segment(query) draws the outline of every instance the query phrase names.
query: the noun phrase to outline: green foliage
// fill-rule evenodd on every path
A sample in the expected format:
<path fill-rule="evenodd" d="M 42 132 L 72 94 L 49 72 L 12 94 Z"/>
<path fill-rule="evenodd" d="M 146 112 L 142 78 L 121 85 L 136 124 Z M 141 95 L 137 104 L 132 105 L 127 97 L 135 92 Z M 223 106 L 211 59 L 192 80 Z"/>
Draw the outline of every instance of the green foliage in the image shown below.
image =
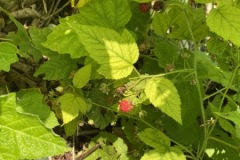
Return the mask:
<path fill-rule="evenodd" d="M 35 159 L 60 154 L 70 150 L 66 145 L 66 141 L 74 140 L 77 132 L 94 128 L 98 133 L 92 137 L 88 138 L 88 150 L 97 149 L 85 159 L 141 159 L 182 160 L 189 159 L 198 160 L 239 159 L 240 155 L 239 148 L 240 131 L 239 110 L 240 70 L 239 29 L 238 18 L 240 13 L 239 1 L 207 0 L 186 1 L 180 0 L 170 0 L 162 1 L 162 10 L 156 11 L 153 0 L 101 0 L 81 1 L 71 1 L 71 5 L 79 9 L 79 12 L 60 19 L 56 26 L 39 28 L 30 26 L 28 30 L 4 9 L 0 7 L 1 11 L 17 26 L 17 32 L 6 33 L 7 43 L 1 38 L 0 47 L 0 93 L 5 95 L 0 96 L 0 159 Z M 119 103 L 123 100 L 128 100 L 133 108 L 132 112 L 124 113 L 119 109 Z M 139 3 L 148 3 L 151 7 L 150 11 L 146 13 L 140 12 Z M 205 4 L 214 2 L 210 13 L 206 13 Z M 64 140 L 55 134 L 52 129 L 63 136 L 69 138 Z"/>
<path fill-rule="evenodd" d="M 17 55 L 16 54 L 17 50 L 16 46 L 13 45 L 9 43 L 3 42 L 1 42 L 0 45 L 0 59 L 1 63 L 0 70 L 7 71 L 11 70 L 10 69 L 10 65 L 13 63 L 18 61 Z"/>
<path fill-rule="evenodd" d="M 234 43 L 234 44 L 239 46 L 240 44 L 239 38 L 238 38 L 240 34 L 239 29 L 240 29 L 240 25 L 237 23 L 236 22 L 238 18 L 237 18 L 240 14 L 240 9 L 233 7 L 229 5 L 221 5 L 223 6 L 219 6 L 217 9 L 213 9 L 210 13 L 207 19 L 207 23 L 211 31 L 215 32 L 216 33 L 226 40 L 229 40 Z M 219 29 L 219 26 L 221 26 L 221 29 Z"/>
<path fill-rule="evenodd" d="M 171 117 L 179 123 L 181 124 L 182 123 L 181 114 L 181 102 L 178 94 L 176 89 L 172 83 L 168 80 L 162 77 L 158 77 L 160 78 L 153 78 L 149 80 L 148 81 L 145 87 L 145 92 L 150 101 L 154 106 L 159 108 L 160 110 L 166 114 Z"/>
<path fill-rule="evenodd" d="M 1 140 L 0 146 L 1 150 L 0 155 L 1 159 L 32 159 L 46 156 L 50 155 L 59 154 L 70 149 L 66 145 L 64 140 L 54 134 L 41 123 L 38 118 L 33 116 L 29 116 L 25 114 L 20 114 L 16 112 L 16 97 L 14 93 L 0 97 L 0 110 L 1 114 L 0 119 L 0 142 Z M 7 151 L 5 153 L 2 151 Z"/>

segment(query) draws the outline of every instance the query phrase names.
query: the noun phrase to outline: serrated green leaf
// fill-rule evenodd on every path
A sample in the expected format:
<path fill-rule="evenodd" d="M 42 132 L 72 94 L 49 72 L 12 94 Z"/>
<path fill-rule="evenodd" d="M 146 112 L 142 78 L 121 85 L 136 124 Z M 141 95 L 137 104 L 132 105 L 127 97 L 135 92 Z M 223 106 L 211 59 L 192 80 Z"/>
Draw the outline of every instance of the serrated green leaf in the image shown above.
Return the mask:
<path fill-rule="evenodd" d="M 192 34 L 196 41 L 200 41 L 201 40 L 207 36 L 208 30 L 207 26 L 204 22 L 205 22 L 206 16 L 204 10 L 200 9 L 193 9 L 189 7 L 185 6 L 172 6 L 166 13 L 162 13 L 160 12 L 155 14 L 153 18 L 153 24 L 152 22 L 153 28 L 157 34 L 170 38 L 175 39 L 188 40 L 192 40 Z M 191 30 L 190 32 L 189 30 L 189 26 Z"/>
<path fill-rule="evenodd" d="M 17 93 L 18 100 L 17 103 L 17 109 L 16 107 L 17 112 L 24 114 L 35 116 L 39 117 L 40 121 L 48 128 L 51 129 L 59 125 L 57 118 L 56 118 L 54 113 L 50 110 L 50 107 L 43 103 L 42 104 L 43 99 L 43 95 L 37 90 L 31 89 L 27 90 L 23 90 Z"/>
<path fill-rule="evenodd" d="M 69 55 L 62 55 L 56 54 L 56 55 L 46 62 L 41 66 L 37 70 L 34 74 L 34 76 L 45 75 L 44 79 L 49 80 L 58 80 L 66 78 L 70 77 L 69 76 L 71 71 L 76 68 L 76 63 L 75 61 L 71 59 Z"/>
<path fill-rule="evenodd" d="M 230 120 L 235 124 L 239 126 L 240 126 L 240 117 L 239 119 L 240 115 L 240 112 L 236 111 L 231 111 L 233 112 L 223 113 L 215 112 L 216 115 L 217 113 L 217 115 L 229 120 Z"/>
<path fill-rule="evenodd" d="M 87 64 L 89 65 L 86 65 L 80 69 L 76 72 L 73 78 L 73 85 L 77 88 L 81 88 L 85 86 L 88 82 L 90 80 L 91 74 L 92 65 L 91 64 Z"/>
<path fill-rule="evenodd" d="M 210 30 L 214 32 L 222 37 L 226 40 L 230 40 L 231 41 L 235 44 L 239 46 L 240 46 L 240 38 L 239 40 L 240 34 L 240 23 L 238 23 L 238 18 L 240 15 L 240 9 L 238 8 L 233 7 L 229 5 L 221 5 L 216 9 L 212 9 L 207 18 L 207 25 L 209 26 Z"/>
<path fill-rule="evenodd" d="M 0 60 L 1 64 L 0 66 L 0 70 L 7 71 L 7 73 L 10 69 L 10 65 L 13 63 L 18 61 L 17 52 L 18 51 L 16 46 L 13 45 L 9 43 L 3 42 L 1 42 L 0 45 Z"/>
<path fill-rule="evenodd" d="M 57 52 L 61 54 L 70 54 L 72 58 L 79 58 L 83 56 L 87 55 L 83 45 L 79 42 L 79 39 L 75 31 L 68 26 L 70 25 L 65 22 L 65 23 L 61 23 L 56 27 L 54 29 L 48 36 L 47 39 L 47 41 L 42 44 L 45 47 Z"/>
<path fill-rule="evenodd" d="M 86 25 L 92 25 L 99 26 L 116 29 L 116 30 L 122 28 L 127 24 L 131 17 L 131 12 L 128 0 L 113 0 L 115 1 L 109 0 L 94 0 L 89 3 L 82 8 L 80 13 L 78 17 L 79 17 L 79 19 L 78 23 Z"/>
<path fill-rule="evenodd" d="M 178 45 L 174 42 L 176 41 L 166 40 L 161 40 L 156 43 L 155 42 L 154 53 L 158 58 L 159 66 L 165 68 L 167 64 L 170 64 L 174 63 L 179 55 L 178 53 L 179 49 Z"/>
<path fill-rule="evenodd" d="M 177 148 L 173 147 L 171 147 L 168 151 L 160 150 L 162 151 L 156 150 L 152 150 L 148 152 L 146 152 L 143 156 L 142 158 L 141 156 L 141 160 L 186 160 L 186 158 L 182 151 Z"/>
<path fill-rule="evenodd" d="M 123 30 L 121 34 L 111 29 L 100 27 L 94 26 L 78 25 L 74 25 L 73 28 L 75 28 L 77 33 L 80 38 L 80 40 L 85 47 L 88 52 L 90 57 L 100 64 L 98 71 L 99 73 L 104 75 L 107 79 L 120 79 L 126 77 L 131 74 L 134 67 L 133 65 L 138 59 L 139 54 L 137 45 L 134 39 L 129 31 Z"/>
<path fill-rule="evenodd" d="M 31 39 L 32 43 L 33 43 L 35 48 L 41 52 L 41 54 L 50 58 L 55 55 L 57 54 L 53 51 L 43 46 L 42 43 L 46 41 L 47 40 L 47 36 L 53 31 L 49 28 L 51 27 L 40 28 L 32 27 L 30 29 L 29 27 L 29 32 Z M 70 48 L 69 46 L 68 48 Z"/>
<path fill-rule="evenodd" d="M 159 78 L 151 78 L 147 83 L 145 89 L 146 96 L 148 97 L 150 101 L 153 105 L 161 110 L 161 111 L 169 116 L 179 123 L 182 124 L 181 113 L 181 103 L 180 98 L 175 87 L 172 82 L 167 79 L 162 77 L 157 77 Z"/>
<path fill-rule="evenodd" d="M 138 132 L 138 136 L 142 142 L 143 141 L 146 144 L 154 148 L 155 149 L 162 150 L 169 149 L 170 147 L 170 139 L 164 134 L 160 131 L 155 129 L 148 128 L 143 131 L 139 133 Z"/>
<path fill-rule="evenodd" d="M 80 111 L 83 115 L 84 114 L 87 112 L 88 108 L 88 106 L 84 99 L 71 93 L 67 93 L 65 94 L 59 98 L 60 106 L 60 107 L 62 111 L 63 120 L 64 124 L 68 123 L 74 119 L 75 119 L 79 114 Z"/>
<path fill-rule="evenodd" d="M 0 119 L 0 148 L 3 148 L 7 146 L 13 151 L 8 153 L 10 155 L 3 154 L 0 150 L 0 157 L 4 155 L 6 160 L 10 159 L 13 157 L 18 157 L 15 159 L 34 159 L 48 156 L 53 155 L 57 155 L 65 152 L 69 150 L 64 140 L 57 136 L 50 130 L 44 127 L 39 121 L 36 117 L 24 115 L 20 114 L 16 112 L 16 97 L 14 93 L 4 96 L 0 96 L 0 110 L 1 114 Z"/>

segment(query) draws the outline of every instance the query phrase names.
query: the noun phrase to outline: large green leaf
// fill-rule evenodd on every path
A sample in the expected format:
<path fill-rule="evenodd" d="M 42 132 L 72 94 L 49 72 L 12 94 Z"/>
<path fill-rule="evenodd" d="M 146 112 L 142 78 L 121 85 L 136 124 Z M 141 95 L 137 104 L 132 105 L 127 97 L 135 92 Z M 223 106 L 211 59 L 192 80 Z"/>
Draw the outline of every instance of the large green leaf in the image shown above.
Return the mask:
<path fill-rule="evenodd" d="M 185 157 L 183 152 L 177 148 L 175 147 L 171 147 L 170 149 L 166 151 L 167 150 L 153 150 L 146 152 L 143 156 L 142 158 L 141 156 L 141 160 L 186 160 L 186 157 Z"/>
<path fill-rule="evenodd" d="M 179 123 L 181 124 L 182 123 L 181 114 L 181 103 L 180 98 L 175 87 L 172 82 L 165 78 L 161 77 L 156 77 L 158 78 L 152 78 L 149 80 L 148 81 L 145 87 L 145 91 L 146 95 L 149 99 L 152 104 L 156 107 Z"/>
<path fill-rule="evenodd" d="M 156 32 L 158 34 L 162 36 L 166 36 L 166 37 L 175 39 L 192 40 L 192 34 L 196 41 L 203 40 L 201 39 L 205 38 L 208 32 L 208 29 L 205 23 L 204 24 L 206 18 L 205 13 L 202 9 L 193 9 L 189 7 L 185 6 L 173 6 L 165 13 L 156 13 L 153 18 L 153 28 Z"/>
<path fill-rule="evenodd" d="M 169 149 L 170 147 L 170 139 L 164 134 L 160 131 L 155 129 L 148 128 L 143 131 L 139 133 L 138 132 L 138 136 L 142 142 L 143 141 L 146 144 L 154 148 L 155 149 L 162 150 Z"/>
<path fill-rule="evenodd" d="M 20 114 L 16 112 L 16 98 L 15 94 L 8 94 L 10 95 L 0 96 L 0 115 L 1 113 L 0 120 L 0 149 L 1 147 L 0 155 L 1 159 L 6 160 L 13 159 L 34 159 L 63 153 L 70 149 L 66 145 L 64 140 L 57 136 L 50 130 L 44 127 L 39 121 L 36 117 L 24 115 Z M 3 153 L 4 150 L 8 153 Z M 9 152 L 7 151 L 12 150 Z"/>
<path fill-rule="evenodd" d="M 7 71 L 11 70 L 10 69 L 10 65 L 13 63 L 18 61 L 17 52 L 17 47 L 9 43 L 3 42 L 1 42 L 0 45 L 0 61 L 1 65 L 0 66 L 0 70 Z"/>
<path fill-rule="evenodd" d="M 122 28 L 127 24 L 131 17 L 131 12 L 128 0 L 94 0 L 83 7 L 78 17 L 79 19 L 78 23 L 84 24 L 87 25 L 93 25 L 111 28 L 116 29 Z"/>
<path fill-rule="evenodd" d="M 73 29 L 71 29 L 67 23 L 60 23 L 47 38 L 47 40 L 44 44 L 43 42 L 43 46 L 48 48 L 61 54 L 70 54 L 72 58 L 79 58 L 86 55 L 87 54 L 85 50 L 84 51 L 84 47 L 79 41 L 79 39 L 76 33 Z"/>
<path fill-rule="evenodd" d="M 238 8 L 233 7 L 229 5 L 221 5 L 216 9 L 212 9 L 207 18 L 207 25 L 209 26 L 210 30 L 216 33 L 222 37 L 226 40 L 230 40 L 231 41 L 235 44 L 239 46 L 240 46 L 240 38 L 239 40 L 240 34 L 240 27 L 239 18 L 238 18 L 240 15 L 240 9 Z"/>
<path fill-rule="evenodd" d="M 83 114 L 85 114 L 88 109 L 88 106 L 84 99 L 78 96 L 71 93 L 67 93 L 65 94 L 59 98 L 60 106 L 60 107 L 62 111 L 63 120 L 64 124 L 68 123 L 74 119 L 79 115 L 79 111 L 80 112 Z"/>
<path fill-rule="evenodd" d="M 39 90 L 34 89 L 31 89 L 27 90 L 23 90 L 17 93 L 18 102 L 17 103 L 18 107 L 16 108 L 17 112 L 30 115 L 37 116 L 38 116 L 40 120 L 46 127 L 51 129 L 55 127 L 59 124 L 55 115 L 50 109 L 50 107 L 43 103 L 43 96 L 40 92 Z"/>
<path fill-rule="evenodd" d="M 69 77 L 70 73 L 76 66 L 75 61 L 71 59 L 69 55 L 61 55 L 57 54 L 51 58 L 41 66 L 38 69 L 34 74 L 34 76 L 45 75 L 44 79 L 51 80 L 57 80 L 67 78 Z"/>
<path fill-rule="evenodd" d="M 118 79 L 126 77 L 131 74 L 134 67 L 133 65 L 138 59 L 139 54 L 137 45 L 134 38 L 129 31 L 123 30 L 121 34 L 111 29 L 100 27 L 94 26 L 78 25 L 76 24 L 71 27 L 75 28 L 80 40 L 85 47 L 88 52 L 90 57 L 100 64 L 98 71 L 99 73 L 104 75 L 106 78 L 113 79 Z"/>
<path fill-rule="evenodd" d="M 105 27 L 112 28 L 116 29 L 123 28 L 130 19 L 131 17 L 131 11 L 127 0 L 94 0 L 89 3 L 81 8 L 81 13 L 73 15 L 64 19 L 61 19 L 59 24 L 48 37 L 46 42 L 44 44 L 45 47 L 63 54 L 69 53 L 72 58 L 78 58 L 87 55 L 86 51 L 85 51 L 83 46 L 80 42 L 78 37 L 75 32 L 69 25 L 77 23 L 77 24 L 92 25 Z"/>

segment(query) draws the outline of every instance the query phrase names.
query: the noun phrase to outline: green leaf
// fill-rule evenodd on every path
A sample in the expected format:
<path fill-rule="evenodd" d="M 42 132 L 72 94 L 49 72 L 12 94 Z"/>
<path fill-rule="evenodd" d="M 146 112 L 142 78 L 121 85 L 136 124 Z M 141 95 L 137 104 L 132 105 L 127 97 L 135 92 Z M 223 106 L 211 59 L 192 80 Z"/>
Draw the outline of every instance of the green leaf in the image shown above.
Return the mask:
<path fill-rule="evenodd" d="M 79 122 L 79 117 L 78 117 L 73 120 L 66 124 L 64 124 L 64 130 L 67 137 L 72 136 L 75 132 L 76 134 L 76 130 L 78 126 Z"/>
<path fill-rule="evenodd" d="M 148 128 L 143 131 L 139 133 L 138 132 L 138 136 L 142 142 L 143 141 L 146 144 L 154 148 L 155 149 L 162 150 L 169 149 L 170 147 L 170 139 L 164 134 L 160 131 L 155 129 Z"/>
<path fill-rule="evenodd" d="M 40 121 L 48 128 L 51 129 L 55 127 L 59 124 L 55 115 L 50 109 L 50 107 L 43 103 L 43 96 L 38 90 L 34 89 L 31 89 L 27 90 L 23 90 L 17 93 L 17 98 L 19 99 L 17 102 L 17 109 L 16 107 L 17 112 L 24 114 L 35 116 L 39 117 Z"/>
<path fill-rule="evenodd" d="M 73 85 L 77 88 L 81 88 L 85 86 L 88 82 L 90 80 L 91 74 L 92 65 L 90 64 L 87 65 L 78 70 L 75 74 L 73 78 Z"/>
<path fill-rule="evenodd" d="M 102 130 L 108 126 L 114 119 L 114 114 L 112 112 L 108 111 L 104 111 L 104 113 L 102 113 L 100 109 L 98 108 L 100 107 L 97 107 L 93 106 L 88 114 L 88 116 L 87 114 L 89 120 L 93 121 L 93 125 L 101 130 Z"/>
<path fill-rule="evenodd" d="M 172 82 L 167 79 L 162 77 L 157 77 L 159 78 L 151 78 L 147 83 L 145 89 L 146 96 L 148 97 L 150 101 L 153 105 L 161 110 L 161 111 L 169 116 L 179 123 L 182 124 L 181 113 L 181 102 L 179 96 L 175 87 L 172 83 Z"/>
<path fill-rule="evenodd" d="M 218 38 L 211 38 L 207 43 L 207 50 L 211 53 L 221 56 L 222 56 L 222 55 L 226 49 L 228 44 L 227 42 L 223 41 Z"/>
<path fill-rule="evenodd" d="M 0 118 L 0 148 L 6 151 L 11 150 L 11 151 L 6 153 L 2 153 L 3 150 L 0 151 L 0 156 L 7 160 L 16 157 L 16 159 L 34 159 L 48 156 L 53 155 L 57 155 L 65 152 L 69 150 L 69 149 L 66 145 L 64 140 L 57 136 L 50 130 L 44 127 L 39 121 L 36 117 L 24 115 L 20 114 L 16 112 L 16 97 L 14 93 L 4 96 L 0 96 L 0 111 L 1 115 Z M 6 145 L 8 148 L 10 149 L 6 149 Z"/>
<path fill-rule="evenodd" d="M 18 51 L 16 46 L 13 45 L 9 43 L 3 42 L 1 42 L 0 45 L 0 60 L 1 64 L 0 66 L 0 70 L 7 71 L 7 73 L 10 69 L 10 65 L 13 63 L 18 61 L 17 52 Z"/>
<path fill-rule="evenodd" d="M 83 45 L 79 42 L 79 39 L 75 31 L 69 27 L 69 25 L 65 22 L 63 23 L 61 23 L 54 28 L 53 32 L 48 35 L 47 40 L 47 41 L 42 44 L 45 47 L 57 52 L 61 54 L 70 54 L 72 58 L 79 58 L 86 55 L 86 52 Z"/>
<path fill-rule="evenodd" d="M 67 93 L 65 94 L 59 98 L 60 106 L 60 107 L 62 111 L 63 120 L 64 124 L 68 123 L 74 119 L 79 115 L 79 111 L 80 112 L 83 114 L 85 114 L 86 113 L 88 109 L 88 105 L 85 101 L 85 100 L 78 96 L 70 93 Z"/>
<path fill-rule="evenodd" d="M 141 156 L 141 160 L 186 160 L 186 158 L 183 152 L 177 148 L 173 147 L 171 147 L 170 150 L 166 151 L 167 150 L 153 150 L 146 152 L 143 156 L 142 158 Z"/>
<path fill-rule="evenodd" d="M 53 31 L 48 27 L 42 28 L 31 27 L 30 29 L 29 27 L 29 32 L 31 39 L 31 40 L 34 45 L 34 46 L 41 54 L 50 58 L 54 56 L 55 54 L 56 56 L 56 53 L 49 49 L 43 46 L 42 43 L 46 41 L 47 40 L 47 36 Z M 70 48 L 69 46 L 68 48 Z"/>
<path fill-rule="evenodd" d="M 74 25 L 73 28 L 75 28 L 77 33 L 80 38 L 80 40 L 85 47 L 88 52 L 90 57 L 96 61 L 100 66 L 98 70 L 99 73 L 104 75 L 107 79 L 120 79 L 126 77 L 131 74 L 134 67 L 133 65 L 138 59 L 139 54 L 137 45 L 134 39 L 129 31 L 123 30 L 121 34 L 111 29 L 100 27 L 94 26 L 78 25 Z"/>
<path fill-rule="evenodd" d="M 154 52 L 154 53 L 158 58 L 159 66 L 165 68 L 167 64 L 171 64 L 175 62 L 178 56 L 179 48 L 176 42 L 172 40 L 160 40 L 155 43 Z"/>
<path fill-rule="evenodd" d="M 15 45 L 18 46 L 19 50 L 19 54 L 24 57 L 28 57 L 29 55 L 33 55 L 35 62 L 37 62 L 42 56 L 38 50 L 36 49 L 32 43 L 27 31 L 25 27 L 12 16 L 8 11 L 4 9 L 0 6 L 0 10 L 6 14 L 10 19 L 17 27 L 17 33 L 11 33 L 11 32 L 7 35 L 7 39 L 8 38 L 12 40 L 11 42 Z"/>
<path fill-rule="evenodd" d="M 195 0 L 195 2 L 200 3 L 204 3 L 215 2 L 217 0 Z"/>
<path fill-rule="evenodd" d="M 121 138 L 119 138 L 112 134 L 105 132 L 101 132 L 95 137 L 94 137 L 88 147 L 89 147 L 89 149 L 93 147 L 98 143 L 99 144 L 100 142 L 101 146 L 100 148 L 99 148 L 87 157 L 86 160 L 104 159 L 105 160 L 117 160 L 115 159 L 123 160 L 127 160 L 129 159 L 127 155 L 128 148 L 127 146 Z"/>
<path fill-rule="evenodd" d="M 240 34 L 240 23 L 238 23 L 238 18 L 240 15 L 240 9 L 233 7 L 229 5 L 221 5 L 216 9 L 212 9 L 207 18 L 207 24 L 212 32 L 214 32 L 222 37 L 226 40 L 230 40 L 231 41 L 235 44 L 239 46 L 240 46 L 240 38 L 239 40 Z"/>
<path fill-rule="evenodd" d="M 206 19 L 206 16 L 204 10 L 200 9 L 193 9 L 189 7 L 183 6 L 177 5 L 179 6 L 174 6 L 170 8 L 169 9 L 166 13 L 162 13 L 160 12 L 155 14 L 153 18 L 153 24 L 152 22 L 153 28 L 157 34 L 170 38 L 175 39 L 186 40 L 192 40 L 192 34 L 194 35 L 193 36 L 196 41 L 200 41 L 201 40 L 207 36 L 208 30 L 207 25 L 204 23 Z M 190 27 L 191 31 L 189 31 L 189 27 Z"/>
<path fill-rule="evenodd" d="M 46 62 L 38 69 L 37 70 L 34 74 L 34 76 L 38 76 L 42 74 L 45 75 L 44 79 L 49 80 L 58 80 L 62 79 L 67 78 L 69 77 L 70 73 L 75 67 L 76 66 L 75 61 L 71 59 L 69 55 L 62 55 L 56 54 L 56 55 Z"/>
<path fill-rule="evenodd" d="M 88 25 L 92 25 L 99 26 L 116 29 L 116 30 L 122 28 L 127 24 L 131 17 L 131 12 L 128 0 L 113 0 L 115 1 L 109 0 L 94 0 L 89 3 L 82 8 L 80 13 L 78 17 L 79 18 L 77 22 L 81 24 Z"/>
<path fill-rule="evenodd" d="M 229 120 L 230 120 L 235 124 L 239 126 L 240 126 L 240 117 L 239 119 L 240 115 L 240 112 L 238 111 L 231 111 L 233 112 L 223 113 L 215 112 L 216 115 L 217 113 L 217 115 Z"/>

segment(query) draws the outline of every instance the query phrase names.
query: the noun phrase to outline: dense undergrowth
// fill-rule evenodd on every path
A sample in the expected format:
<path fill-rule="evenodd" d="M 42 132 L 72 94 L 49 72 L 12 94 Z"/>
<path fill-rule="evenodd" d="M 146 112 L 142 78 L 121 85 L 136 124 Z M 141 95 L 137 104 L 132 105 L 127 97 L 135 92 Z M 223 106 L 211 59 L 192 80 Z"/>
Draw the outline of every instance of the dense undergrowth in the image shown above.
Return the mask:
<path fill-rule="evenodd" d="M 239 109 L 240 97 L 240 69 L 240 39 L 240 4 L 240 0 L 197 0 L 193 1 L 177 0 L 154 1 L 150 0 L 100 0 L 60 1 L 56 0 L 51 2 L 36 1 L 14 4 L 11 9 L 7 3 L 0 2 L 1 17 L 0 72 L 0 159 L 37 159 L 49 156 L 63 155 L 59 159 L 104 159 L 179 160 L 191 159 L 218 160 L 226 159 L 233 160 L 239 159 L 240 155 L 240 113 Z M 70 157 L 65 153 L 71 153 Z"/>

